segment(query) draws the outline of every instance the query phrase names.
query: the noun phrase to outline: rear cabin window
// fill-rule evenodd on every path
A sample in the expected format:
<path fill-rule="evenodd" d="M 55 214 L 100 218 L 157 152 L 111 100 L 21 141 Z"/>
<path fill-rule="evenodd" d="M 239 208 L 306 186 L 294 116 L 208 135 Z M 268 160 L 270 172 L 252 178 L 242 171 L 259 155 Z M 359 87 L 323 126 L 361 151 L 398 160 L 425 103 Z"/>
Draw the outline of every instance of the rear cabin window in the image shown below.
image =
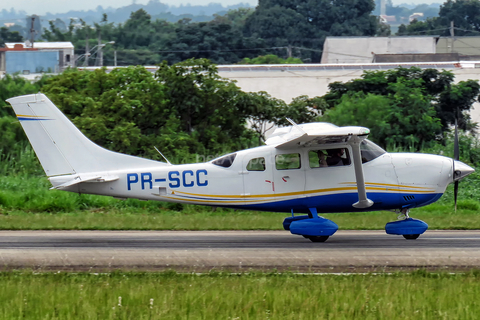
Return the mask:
<path fill-rule="evenodd" d="M 257 158 L 254 158 L 249 161 L 246 168 L 248 172 L 249 171 L 265 171 L 266 169 L 265 162 L 265 158 L 261 157 Z"/>
<path fill-rule="evenodd" d="M 236 153 L 234 153 L 222 157 L 212 161 L 213 164 L 219 166 L 226 168 L 229 168 L 233 163 L 236 156 Z"/>
<path fill-rule="evenodd" d="M 276 155 L 275 160 L 275 165 L 277 170 L 299 169 L 301 168 L 300 154 L 298 153 L 294 153 L 290 154 L 286 154 Z"/>
<path fill-rule="evenodd" d="M 346 166 L 351 164 L 351 159 L 347 148 L 338 148 L 334 149 L 329 149 L 309 150 L 309 160 L 310 168 L 332 167 L 337 166 Z"/>

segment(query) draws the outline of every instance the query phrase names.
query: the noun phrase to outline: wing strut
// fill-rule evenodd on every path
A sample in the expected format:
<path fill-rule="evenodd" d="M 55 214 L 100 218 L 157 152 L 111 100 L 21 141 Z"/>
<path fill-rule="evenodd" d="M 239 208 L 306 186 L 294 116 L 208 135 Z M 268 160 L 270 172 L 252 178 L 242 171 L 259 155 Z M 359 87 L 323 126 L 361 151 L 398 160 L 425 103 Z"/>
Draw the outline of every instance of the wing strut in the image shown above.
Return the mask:
<path fill-rule="evenodd" d="M 352 135 L 348 142 L 352 146 L 353 160 L 354 166 L 356 179 L 359 201 L 353 204 L 353 207 L 360 209 L 367 208 L 371 207 L 374 203 L 374 202 L 367 198 L 364 175 L 361 156 L 360 145 L 363 140 L 366 139 L 367 135 Z"/>

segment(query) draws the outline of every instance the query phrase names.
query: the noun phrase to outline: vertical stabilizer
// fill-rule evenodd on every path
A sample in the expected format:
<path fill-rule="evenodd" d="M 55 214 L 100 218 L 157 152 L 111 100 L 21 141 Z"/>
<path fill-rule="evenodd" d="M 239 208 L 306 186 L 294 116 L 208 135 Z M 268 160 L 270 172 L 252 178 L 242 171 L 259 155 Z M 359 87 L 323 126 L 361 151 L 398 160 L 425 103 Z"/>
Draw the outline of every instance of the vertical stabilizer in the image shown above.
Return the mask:
<path fill-rule="evenodd" d="M 62 112 L 43 94 L 33 94 L 12 98 L 7 100 L 12 106 L 47 176 L 54 176 L 81 173 L 119 170 L 131 167 L 152 167 L 165 165 L 164 163 L 109 151 L 97 145 L 84 136 Z"/>

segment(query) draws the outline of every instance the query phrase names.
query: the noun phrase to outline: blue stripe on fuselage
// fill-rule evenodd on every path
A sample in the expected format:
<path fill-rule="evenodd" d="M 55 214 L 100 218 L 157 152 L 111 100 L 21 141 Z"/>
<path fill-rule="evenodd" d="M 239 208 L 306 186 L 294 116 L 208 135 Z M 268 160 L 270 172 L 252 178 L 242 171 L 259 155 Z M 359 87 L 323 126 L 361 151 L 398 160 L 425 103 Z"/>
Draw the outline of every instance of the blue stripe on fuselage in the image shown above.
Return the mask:
<path fill-rule="evenodd" d="M 407 207 L 410 208 L 425 206 L 438 200 L 443 194 L 414 194 L 376 193 L 367 193 L 368 198 L 374 202 L 374 205 L 365 209 L 356 209 L 351 206 L 358 201 L 358 193 L 343 193 L 341 194 L 334 194 L 292 199 L 267 203 L 239 205 L 226 205 L 225 207 L 262 211 L 289 212 L 293 209 L 297 213 L 309 213 L 309 208 L 316 208 L 318 213 L 352 212 L 367 211 L 393 210 Z M 405 201 L 403 196 L 412 196 L 415 198 L 410 201 Z"/>

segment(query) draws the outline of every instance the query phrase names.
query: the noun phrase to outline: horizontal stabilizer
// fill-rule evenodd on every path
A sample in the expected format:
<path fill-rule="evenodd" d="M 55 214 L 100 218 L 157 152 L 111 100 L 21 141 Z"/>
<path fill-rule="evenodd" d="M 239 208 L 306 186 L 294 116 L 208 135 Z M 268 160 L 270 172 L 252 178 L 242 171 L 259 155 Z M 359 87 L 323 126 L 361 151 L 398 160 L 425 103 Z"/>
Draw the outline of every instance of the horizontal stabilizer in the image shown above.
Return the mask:
<path fill-rule="evenodd" d="M 105 176 L 99 175 L 91 175 L 86 174 L 82 175 L 74 175 L 73 177 L 69 176 L 54 177 L 50 178 L 50 182 L 55 186 L 49 189 L 62 189 L 84 182 L 107 182 L 114 181 L 119 179 L 119 177 L 114 175 L 109 175 Z M 57 185 L 56 185 L 60 180 L 64 180 L 66 178 L 70 179 L 65 182 Z"/>

